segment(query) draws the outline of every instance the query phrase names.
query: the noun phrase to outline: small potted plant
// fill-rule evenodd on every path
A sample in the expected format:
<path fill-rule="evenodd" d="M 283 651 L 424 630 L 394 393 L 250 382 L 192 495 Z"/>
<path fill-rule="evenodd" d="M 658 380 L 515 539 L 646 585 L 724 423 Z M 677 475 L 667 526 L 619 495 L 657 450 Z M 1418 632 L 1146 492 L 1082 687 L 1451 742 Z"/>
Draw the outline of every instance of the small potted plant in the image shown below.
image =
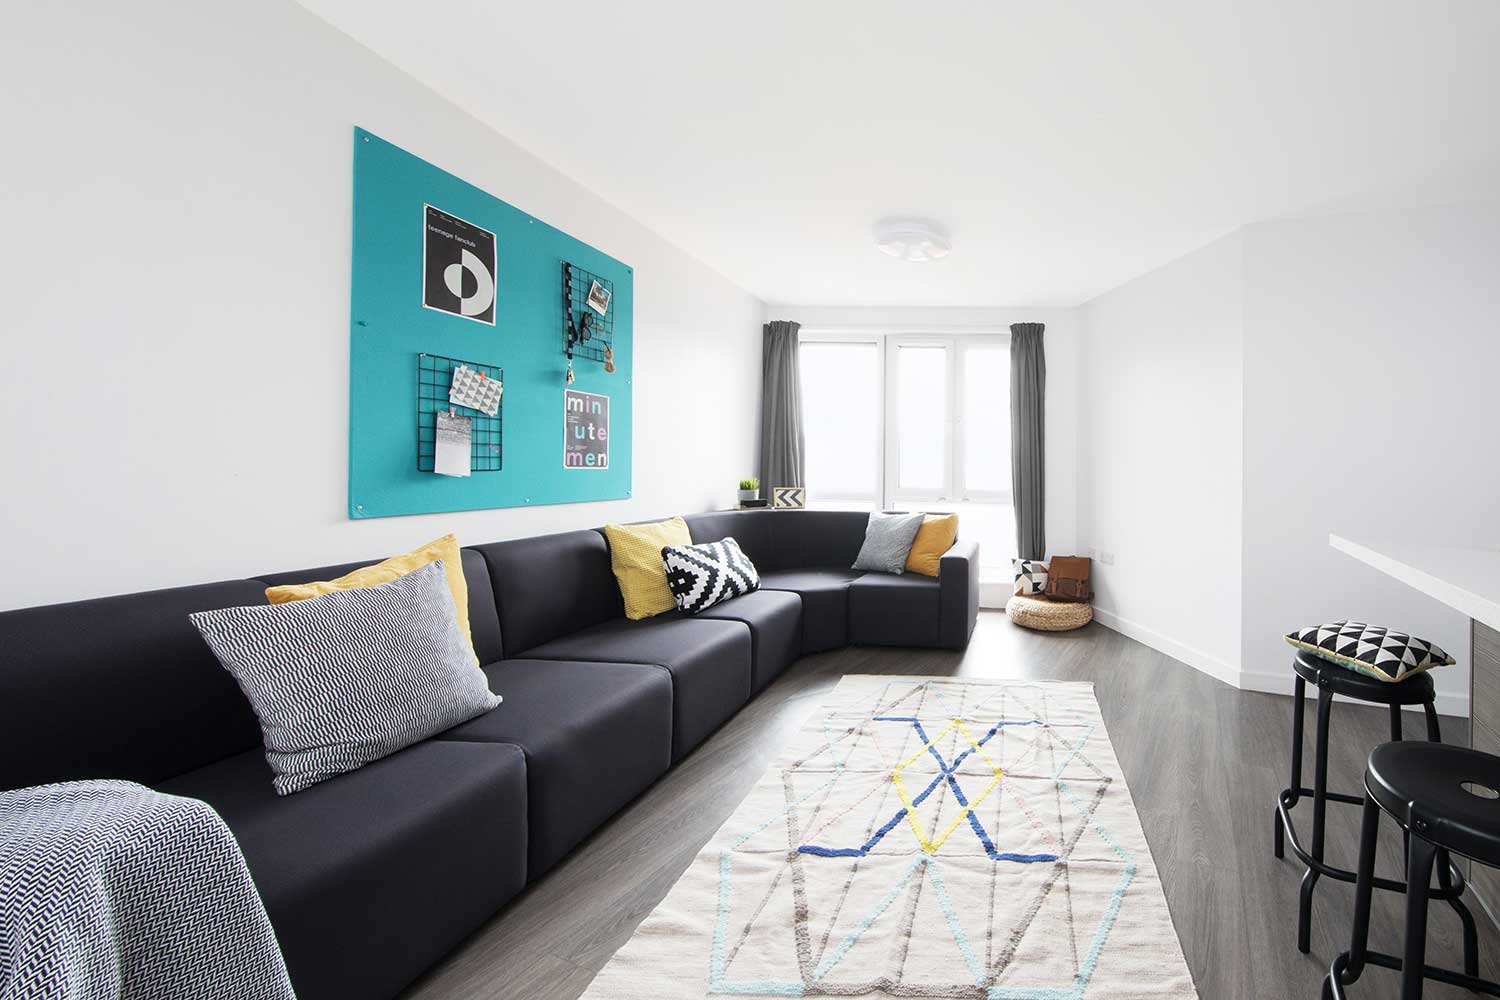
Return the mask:
<path fill-rule="evenodd" d="M 759 479 L 752 477 L 747 477 L 739 481 L 738 499 L 743 504 L 744 502 L 758 499 L 759 489 Z"/>

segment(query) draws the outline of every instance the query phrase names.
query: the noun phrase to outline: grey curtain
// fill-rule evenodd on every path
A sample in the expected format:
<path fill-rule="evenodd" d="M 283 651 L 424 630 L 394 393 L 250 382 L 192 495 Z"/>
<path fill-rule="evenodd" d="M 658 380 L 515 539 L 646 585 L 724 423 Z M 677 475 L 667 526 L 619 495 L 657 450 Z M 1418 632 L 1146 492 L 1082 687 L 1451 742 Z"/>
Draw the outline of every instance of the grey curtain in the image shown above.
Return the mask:
<path fill-rule="evenodd" d="M 1044 418 L 1046 373 L 1043 341 L 1044 323 L 1019 323 L 1011 325 L 1011 424 L 1013 504 L 1016 518 L 1018 556 L 1023 559 L 1042 559 L 1046 556 L 1045 523 Z"/>
<path fill-rule="evenodd" d="M 760 466 L 759 475 L 763 497 L 770 497 L 772 489 L 779 486 L 805 486 L 804 437 L 801 401 L 798 335 L 800 324 L 788 321 L 775 321 L 764 325 L 762 405 L 761 409 Z"/>

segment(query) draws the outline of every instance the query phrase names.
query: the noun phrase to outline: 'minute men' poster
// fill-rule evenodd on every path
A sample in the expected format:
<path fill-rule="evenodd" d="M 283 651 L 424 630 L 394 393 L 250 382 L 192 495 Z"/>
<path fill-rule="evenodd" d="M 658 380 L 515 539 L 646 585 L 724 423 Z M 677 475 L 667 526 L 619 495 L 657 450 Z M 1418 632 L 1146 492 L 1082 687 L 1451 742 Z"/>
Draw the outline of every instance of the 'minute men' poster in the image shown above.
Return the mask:
<path fill-rule="evenodd" d="M 424 205 L 423 306 L 495 326 L 496 268 L 496 237 L 492 233 L 429 205 Z"/>
<path fill-rule="evenodd" d="M 607 469 L 609 464 L 609 396 L 568 389 L 564 391 L 565 403 L 565 435 L 563 465 L 565 469 Z"/>

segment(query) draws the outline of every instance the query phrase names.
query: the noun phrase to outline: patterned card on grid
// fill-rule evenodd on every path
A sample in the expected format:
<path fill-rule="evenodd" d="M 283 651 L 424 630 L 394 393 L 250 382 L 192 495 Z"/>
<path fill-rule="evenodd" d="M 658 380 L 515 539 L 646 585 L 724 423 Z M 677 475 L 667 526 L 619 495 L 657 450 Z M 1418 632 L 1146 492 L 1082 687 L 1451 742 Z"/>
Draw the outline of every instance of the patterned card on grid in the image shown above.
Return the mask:
<path fill-rule="evenodd" d="M 454 367 L 448 402 L 481 411 L 490 417 L 498 412 L 504 385 L 499 379 L 491 378 L 481 372 L 464 365 Z"/>

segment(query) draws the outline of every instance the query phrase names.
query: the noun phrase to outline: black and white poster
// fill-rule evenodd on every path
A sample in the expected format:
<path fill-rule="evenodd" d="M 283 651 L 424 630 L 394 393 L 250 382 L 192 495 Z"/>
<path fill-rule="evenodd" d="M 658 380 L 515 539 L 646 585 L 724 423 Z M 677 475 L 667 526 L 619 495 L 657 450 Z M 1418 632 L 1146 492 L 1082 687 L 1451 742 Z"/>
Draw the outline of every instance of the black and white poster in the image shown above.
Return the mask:
<path fill-rule="evenodd" d="M 494 234 L 430 205 L 424 205 L 423 264 L 423 306 L 494 326 L 496 289 L 496 239 Z"/>
<path fill-rule="evenodd" d="M 567 389 L 564 391 L 565 403 L 565 434 L 563 463 L 564 469 L 607 469 L 609 464 L 609 396 Z"/>

